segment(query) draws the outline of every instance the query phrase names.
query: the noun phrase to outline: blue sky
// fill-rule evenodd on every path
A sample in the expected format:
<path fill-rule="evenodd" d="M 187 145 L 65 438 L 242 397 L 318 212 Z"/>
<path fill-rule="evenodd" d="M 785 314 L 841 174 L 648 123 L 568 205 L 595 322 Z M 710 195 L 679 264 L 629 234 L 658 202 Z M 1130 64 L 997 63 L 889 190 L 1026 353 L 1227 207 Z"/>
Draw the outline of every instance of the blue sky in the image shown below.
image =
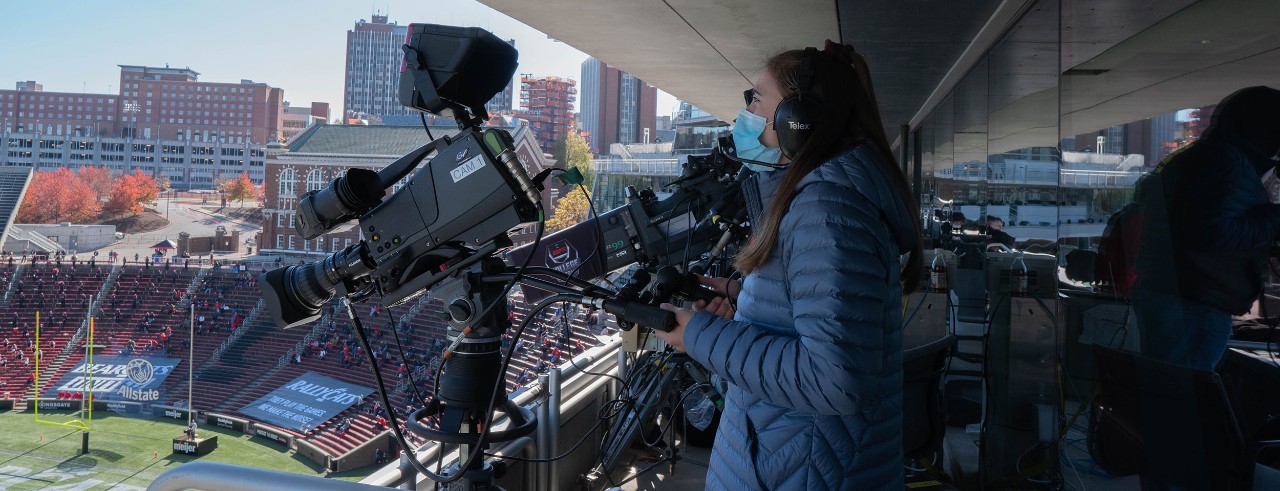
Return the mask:
<path fill-rule="evenodd" d="M 199 72 L 201 81 L 228 82 L 250 79 L 284 89 L 286 101 L 303 106 L 313 101 L 329 102 L 335 115 L 341 111 L 346 32 L 360 19 L 369 19 L 374 9 L 388 13 L 391 22 L 444 24 L 482 27 L 505 39 L 514 38 L 521 57 L 517 73 L 580 78 L 580 65 L 587 55 L 473 0 L 378 0 L 373 3 L 331 0 L 200 0 L 58 1 L 0 0 L 0 14 L 5 20 L 0 32 L 0 86 L 10 90 L 18 80 L 36 80 L 48 91 L 116 93 L 120 64 L 187 67 Z M 669 115 L 676 100 L 660 91 L 657 115 Z"/>

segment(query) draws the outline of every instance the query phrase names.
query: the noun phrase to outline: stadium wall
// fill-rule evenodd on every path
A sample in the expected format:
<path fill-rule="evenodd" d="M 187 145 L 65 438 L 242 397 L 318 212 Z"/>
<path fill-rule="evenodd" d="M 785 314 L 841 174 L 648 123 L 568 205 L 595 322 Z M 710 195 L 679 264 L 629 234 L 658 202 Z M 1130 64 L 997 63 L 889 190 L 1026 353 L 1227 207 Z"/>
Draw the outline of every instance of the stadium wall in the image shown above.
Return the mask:
<path fill-rule="evenodd" d="M 329 455 L 313 444 L 302 439 L 295 439 L 294 442 L 296 446 L 296 452 L 310 459 L 323 467 L 328 468 L 330 467 Z"/>
<path fill-rule="evenodd" d="M 359 468 L 374 464 L 374 453 L 381 448 L 391 459 L 394 454 L 393 450 L 395 446 L 391 430 L 386 430 L 372 438 L 367 442 L 353 449 L 340 457 L 334 457 L 328 467 L 333 472 L 341 472 Z"/>

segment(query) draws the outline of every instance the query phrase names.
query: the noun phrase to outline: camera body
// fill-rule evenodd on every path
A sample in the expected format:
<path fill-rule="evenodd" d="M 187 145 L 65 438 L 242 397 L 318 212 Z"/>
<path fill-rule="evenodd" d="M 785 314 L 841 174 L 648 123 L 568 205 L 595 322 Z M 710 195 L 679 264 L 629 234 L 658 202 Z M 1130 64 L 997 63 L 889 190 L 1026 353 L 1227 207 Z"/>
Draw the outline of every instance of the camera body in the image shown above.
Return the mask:
<path fill-rule="evenodd" d="M 507 149 L 488 141 L 498 141 L 510 148 L 510 136 L 503 130 L 489 129 L 484 131 L 464 131 L 423 168 L 409 179 L 406 185 L 360 219 L 360 226 L 369 250 L 369 255 L 375 264 L 371 277 L 386 306 L 396 306 L 424 292 L 421 288 L 407 288 L 416 278 L 438 274 L 460 248 L 477 248 L 496 240 L 499 246 L 509 245 L 508 234 L 537 221 L 536 202 L 530 202 L 519 183 L 498 156 Z"/>
<path fill-rule="evenodd" d="M 486 116 L 484 103 L 507 84 L 516 69 L 516 49 L 483 29 L 421 24 L 411 24 L 401 73 L 401 101 L 416 110 L 452 116 L 462 130 L 454 137 L 442 137 L 420 147 L 378 171 L 351 169 L 324 190 L 309 192 L 299 200 L 297 230 L 305 239 L 312 239 L 345 222 L 358 218 L 363 241 L 321 260 L 271 271 L 263 276 L 260 287 L 276 325 L 288 328 L 318 319 L 322 308 L 341 287 L 343 296 L 363 298 L 378 292 L 386 306 L 398 305 L 421 294 L 454 272 L 450 267 L 464 268 L 510 244 L 509 233 L 538 221 L 539 190 L 515 155 L 512 137 L 502 129 L 480 129 Z M 402 180 L 406 184 L 384 199 L 387 191 Z M 430 155 L 430 161 L 419 170 L 419 164 Z"/>

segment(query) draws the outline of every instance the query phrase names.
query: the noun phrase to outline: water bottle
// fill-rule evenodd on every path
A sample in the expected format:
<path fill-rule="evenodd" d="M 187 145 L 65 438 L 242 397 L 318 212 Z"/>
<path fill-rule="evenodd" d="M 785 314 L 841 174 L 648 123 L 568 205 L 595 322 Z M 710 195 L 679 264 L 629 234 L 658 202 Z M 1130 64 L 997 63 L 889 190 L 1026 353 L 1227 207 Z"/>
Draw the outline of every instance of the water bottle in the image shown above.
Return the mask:
<path fill-rule="evenodd" d="M 930 287 L 932 291 L 944 293 L 948 290 L 947 279 L 947 268 L 940 249 L 934 249 L 934 257 L 929 271 L 930 277 Z"/>
<path fill-rule="evenodd" d="M 1021 253 L 1019 253 L 1015 262 L 1011 265 L 1010 272 L 1010 289 L 1012 294 L 1017 295 L 1024 295 L 1029 293 L 1029 271 Z"/>

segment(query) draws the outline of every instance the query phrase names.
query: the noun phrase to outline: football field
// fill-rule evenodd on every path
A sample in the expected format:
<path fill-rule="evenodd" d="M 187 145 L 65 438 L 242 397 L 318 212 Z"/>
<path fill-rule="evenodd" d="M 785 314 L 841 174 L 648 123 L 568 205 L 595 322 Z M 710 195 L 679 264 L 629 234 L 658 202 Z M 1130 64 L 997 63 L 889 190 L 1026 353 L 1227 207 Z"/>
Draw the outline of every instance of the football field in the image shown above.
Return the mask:
<path fill-rule="evenodd" d="M 201 436 L 215 434 L 219 435 L 219 448 L 210 454 L 198 457 L 172 454 L 172 439 L 182 434 L 186 426 L 172 419 L 133 419 L 116 416 L 108 412 L 95 412 L 88 454 L 81 455 L 81 431 L 35 423 L 31 412 L 2 412 L 0 416 L 0 490 L 142 490 L 159 475 L 184 463 L 197 460 L 229 463 L 315 476 L 323 475 L 323 467 L 273 441 L 212 427 L 199 427 Z M 331 478 L 356 481 L 371 473 L 375 468 L 369 468 L 330 475 Z M 42 410 L 41 419 L 64 421 L 70 417 L 56 414 L 47 415 Z"/>

